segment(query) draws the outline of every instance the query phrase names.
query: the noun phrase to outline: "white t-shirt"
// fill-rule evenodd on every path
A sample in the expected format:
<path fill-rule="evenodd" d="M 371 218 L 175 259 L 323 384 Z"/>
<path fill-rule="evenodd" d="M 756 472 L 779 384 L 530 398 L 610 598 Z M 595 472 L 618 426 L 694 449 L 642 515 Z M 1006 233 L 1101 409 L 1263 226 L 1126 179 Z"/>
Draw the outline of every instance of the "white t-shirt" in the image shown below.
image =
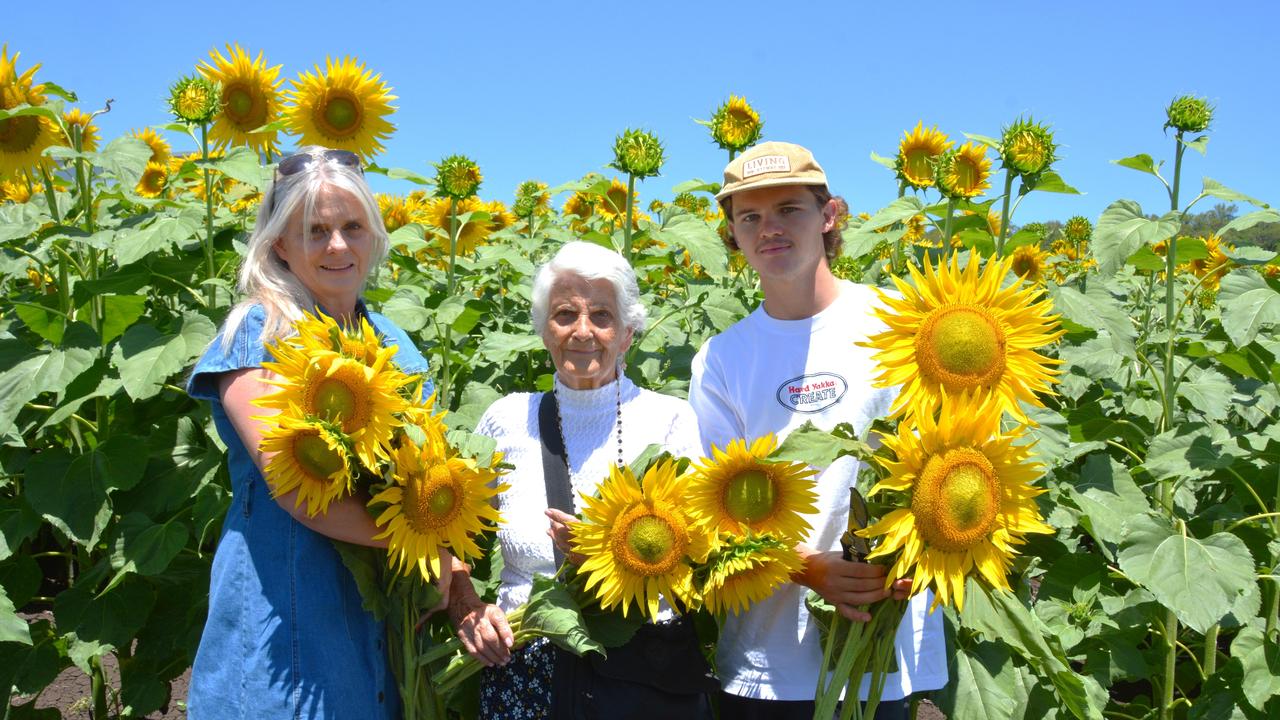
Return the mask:
<path fill-rule="evenodd" d="M 760 305 L 752 314 L 706 342 L 693 361 L 690 397 L 708 455 L 712 444 L 722 448 L 735 438 L 751 440 L 772 432 L 780 439 L 809 420 L 824 430 L 846 421 L 860 433 L 889 410 L 896 391 L 871 387 L 876 368 L 872 350 L 854 345 L 885 328 L 870 310 L 878 300 L 872 288 L 841 281 L 838 299 L 812 318 L 790 321 L 771 318 Z M 812 700 L 823 654 L 818 627 L 803 604 L 808 589 L 790 582 L 740 616 L 730 615 L 723 626 L 717 654 L 718 671 L 725 691 L 739 696 L 772 700 Z M 944 686 L 948 678 L 941 612 L 927 613 L 933 595 L 926 591 L 913 598 L 896 635 L 896 650 L 900 671 L 888 676 L 882 697 L 889 700 Z M 848 488 L 855 482 L 861 463 L 846 455 L 817 476 L 818 514 L 806 517 L 813 529 L 804 543 L 817 550 L 837 550 L 848 519 Z M 864 677 L 861 697 L 865 697 L 868 679 Z"/>

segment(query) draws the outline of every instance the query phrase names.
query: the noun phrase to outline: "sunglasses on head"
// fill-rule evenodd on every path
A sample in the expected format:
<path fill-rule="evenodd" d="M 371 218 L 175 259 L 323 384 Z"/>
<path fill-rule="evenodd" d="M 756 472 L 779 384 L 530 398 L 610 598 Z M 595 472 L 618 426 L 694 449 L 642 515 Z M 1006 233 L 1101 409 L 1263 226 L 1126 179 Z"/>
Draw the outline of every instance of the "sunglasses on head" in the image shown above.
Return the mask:
<path fill-rule="evenodd" d="M 307 152 L 293 154 L 281 160 L 275 170 L 275 177 L 273 181 L 270 202 L 270 208 L 274 213 L 276 189 L 280 178 L 296 174 L 318 161 L 334 162 L 342 166 L 352 168 L 358 171 L 363 175 L 363 167 L 358 155 L 351 151 L 334 149 L 325 149 L 320 155 Z"/>

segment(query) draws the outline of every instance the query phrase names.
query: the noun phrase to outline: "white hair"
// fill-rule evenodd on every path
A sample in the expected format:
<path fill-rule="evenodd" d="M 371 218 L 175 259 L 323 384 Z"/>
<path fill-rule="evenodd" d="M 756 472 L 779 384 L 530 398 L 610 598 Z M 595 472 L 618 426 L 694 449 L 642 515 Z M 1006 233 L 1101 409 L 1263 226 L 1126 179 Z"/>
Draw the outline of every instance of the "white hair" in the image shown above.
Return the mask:
<path fill-rule="evenodd" d="M 587 280 L 608 280 L 614 287 L 616 302 L 625 327 L 631 329 L 636 336 L 645 328 L 647 314 L 646 308 L 640 303 L 638 285 L 634 271 L 628 262 L 618 253 L 592 243 L 581 241 L 572 241 L 562 246 L 553 258 L 540 267 L 533 282 L 531 316 L 536 331 L 541 335 L 546 328 L 550 292 L 555 280 L 564 275 L 575 275 Z"/>
<path fill-rule="evenodd" d="M 358 200 L 366 215 L 366 224 L 372 235 L 368 271 L 374 272 L 385 260 L 388 250 L 388 236 L 376 200 L 360 170 L 325 157 L 326 148 L 308 145 L 297 152 L 315 158 L 297 173 L 277 177 L 264 194 L 239 272 L 238 289 L 243 298 L 228 314 L 221 337 L 224 348 L 228 347 L 249 309 L 259 303 L 266 310 L 261 340 L 290 336 L 293 332 L 290 324 L 300 318 L 304 310 L 314 311 L 317 300 L 275 253 L 275 244 L 286 232 L 290 219 L 301 210 L 303 228 L 308 227 L 315 210 L 316 197 L 326 186 L 347 191 Z"/>

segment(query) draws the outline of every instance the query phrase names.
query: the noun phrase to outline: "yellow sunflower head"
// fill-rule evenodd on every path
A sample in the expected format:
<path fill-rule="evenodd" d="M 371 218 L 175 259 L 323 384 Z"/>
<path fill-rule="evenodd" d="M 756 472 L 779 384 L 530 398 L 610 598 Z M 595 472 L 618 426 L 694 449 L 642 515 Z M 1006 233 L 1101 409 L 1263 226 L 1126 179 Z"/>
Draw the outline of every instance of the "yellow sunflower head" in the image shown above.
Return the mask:
<path fill-rule="evenodd" d="M 216 83 L 199 76 L 183 76 L 170 89 L 169 104 L 171 112 L 178 120 L 189 123 L 203 123 L 211 121 L 219 110 L 219 91 Z"/>
<path fill-rule="evenodd" d="M 166 164 L 153 161 L 148 161 L 135 189 L 139 196 L 151 198 L 160 197 L 166 189 L 168 181 L 168 168 Z"/>
<path fill-rule="evenodd" d="M 283 80 L 278 78 L 280 66 L 268 67 L 261 51 L 254 59 L 237 44 L 228 44 L 226 57 L 218 49 L 211 50 L 209 59 L 200 63 L 198 70 L 203 77 L 218 84 L 220 88 L 219 109 L 209 133 L 210 137 L 218 147 L 241 145 L 263 152 L 275 152 L 278 130 L 254 131 L 279 119 L 281 105 L 280 90 Z"/>
<path fill-rule="evenodd" d="M 163 164 L 168 162 L 173 153 L 170 144 L 152 128 L 144 128 L 140 130 L 135 130 L 130 133 L 131 136 L 144 142 L 152 151 L 149 161 Z"/>
<path fill-rule="evenodd" d="M 92 115 L 77 108 L 63 113 L 62 117 L 67 129 L 67 145 L 72 147 L 70 135 L 75 128 L 79 128 L 82 151 L 91 152 L 97 149 L 100 138 L 98 128 L 92 124 Z"/>
<path fill-rule="evenodd" d="M 0 181 L 0 200 L 21 204 L 28 202 L 35 194 L 43 193 L 43 186 L 39 184 L 30 184 L 24 180 Z"/>
<path fill-rule="evenodd" d="M 388 540 L 389 565 L 405 575 L 417 570 L 424 579 L 439 577 L 442 572 L 438 547 L 446 547 L 463 560 L 482 554 L 473 536 L 496 529 L 501 519 L 490 500 L 509 486 L 497 482 L 498 473 L 492 469 L 480 468 L 475 461 L 457 456 L 443 439 L 429 435 L 425 443 L 402 442 L 396 449 L 392 458 L 394 465 L 390 485 L 371 499 L 369 505 L 379 513 L 375 524 L 386 529 L 374 539 Z"/>
<path fill-rule="evenodd" d="M 974 573 L 994 587 L 1008 590 L 1007 573 L 1013 556 L 1027 533 L 1053 533 L 1042 520 L 1034 498 L 1045 491 L 1031 484 L 1042 475 L 1042 467 L 1030 459 L 1030 445 L 1021 441 L 1025 425 L 1008 435 L 999 435 L 1001 411 L 995 399 L 966 395 L 945 397 L 939 421 L 924 415 L 914 428 L 908 423 L 900 423 L 897 433 L 883 437 L 885 446 L 895 454 L 896 460 L 883 462 L 890 475 L 873 487 L 870 493 L 895 492 L 899 506 L 858 534 L 868 538 L 882 538 L 867 559 L 898 555 L 886 578 L 887 586 L 897 579 L 913 575 L 913 593 L 932 584 L 936 593 L 934 607 L 954 601 L 958 609 L 963 607 L 965 578 Z"/>
<path fill-rule="evenodd" d="M 803 563 L 795 550 L 793 542 L 778 539 L 770 535 L 727 536 L 720 538 L 715 549 L 709 554 L 706 564 L 699 568 L 694 578 L 704 607 L 713 614 L 722 616 L 731 611 L 735 616 L 746 611 L 751 605 L 767 597 L 778 587 L 802 569 Z"/>
<path fill-rule="evenodd" d="M 908 242 L 914 245 L 919 245 L 926 240 L 927 226 L 927 218 L 922 214 L 916 214 L 907 219 L 905 226 L 905 232 L 902 239 L 904 242 Z"/>
<path fill-rule="evenodd" d="M 409 196 L 396 196 L 380 193 L 376 197 L 381 215 L 387 232 L 391 233 L 407 225 L 417 222 L 421 222 L 424 209 L 423 203 L 415 197 Z"/>
<path fill-rule="evenodd" d="M 899 179 L 915 189 L 922 189 L 933 187 L 935 178 L 934 169 L 935 160 L 955 144 L 934 126 L 926 130 L 920 121 L 912 132 L 905 132 L 900 144 L 895 166 Z"/>
<path fill-rule="evenodd" d="M 348 57 L 338 61 L 327 57 L 324 71 L 316 64 L 314 73 L 302 72 L 298 79 L 291 81 L 294 88 L 286 93 L 290 101 L 285 110 L 285 118 L 290 132 L 299 136 L 299 146 L 314 145 L 352 151 L 366 161 L 384 149 L 383 142 L 390 137 L 395 127 L 386 118 L 396 110 L 390 103 L 397 98 L 390 94 L 390 87 L 355 58 Z"/>
<path fill-rule="evenodd" d="M 743 439 L 732 440 L 724 450 L 712 446 L 712 458 L 701 460 L 690 479 L 685 499 L 690 513 L 704 532 L 742 534 L 746 531 L 758 534 L 770 534 L 796 542 L 804 542 L 811 528 L 803 516 L 817 513 L 813 479 L 818 471 L 800 462 L 771 462 L 766 459 L 777 447 L 776 437 L 770 433 L 749 444 Z"/>
<path fill-rule="evenodd" d="M 330 502 L 349 492 L 354 472 L 349 440 L 334 424 L 303 419 L 284 414 L 262 418 L 269 421 L 269 429 L 265 432 L 260 448 L 264 454 L 273 454 L 267 465 L 264 475 L 276 497 L 297 490 L 295 507 L 305 506 L 309 516 L 325 513 Z"/>
<path fill-rule="evenodd" d="M 1000 150 L 1004 167 L 1018 174 L 1033 177 L 1047 170 L 1056 159 L 1055 154 L 1056 146 L 1052 134 L 1047 125 L 1034 122 L 1031 118 L 1020 119 L 1003 131 Z"/>
<path fill-rule="evenodd" d="M 665 159 L 663 146 L 654 134 L 641 130 L 628 129 L 615 138 L 614 153 L 615 158 L 611 167 L 640 179 L 657 175 Z"/>
<path fill-rule="evenodd" d="M 990 187 L 991 161 L 986 155 L 986 148 L 982 144 L 966 143 L 959 148 L 951 150 L 937 156 L 934 163 L 935 181 L 939 190 L 944 196 L 954 199 L 967 199 L 979 196 Z"/>
<path fill-rule="evenodd" d="M 0 120 L 0 179 L 16 178 L 39 165 L 44 149 L 62 143 L 61 134 L 55 123 L 44 117 L 29 115 L 24 115 Z M 34 84 L 34 76 L 40 65 L 35 65 L 20 74 L 17 69 L 18 52 L 11 57 L 7 54 L 7 44 L 0 47 L 0 109 L 11 109 L 22 104 L 41 105 L 45 103 L 44 84 Z"/>
<path fill-rule="evenodd" d="M 914 285 L 894 277 L 901 299 L 881 293 L 882 304 L 874 310 L 889 329 L 873 336 L 865 345 L 875 349 L 881 372 L 875 383 L 881 387 L 901 386 L 892 413 L 933 417 L 943 396 L 968 392 L 996 395 L 999 408 L 1026 422 L 1020 402 L 1041 406 L 1037 393 L 1048 393 L 1057 373 L 1052 367 L 1060 362 L 1041 355 L 1035 350 L 1059 338 L 1065 332 L 1057 326 L 1051 303 L 1036 286 L 1017 282 L 1001 287 L 1013 262 L 1012 258 L 990 260 L 984 269 L 976 254 L 971 254 L 967 266 L 961 271 L 957 253 L 940 260 L 936 266 L 926 257 L 922 272 L 909 265 Z"/>
<path fill-rule="evenodd" d="M 683 509 L 683 481 L 676 473 L 676 464 L 669 459 L 654 463 L 639 482 L 629 468 L 611 468 L 610 477 L 601 484 L 598 497 L 584 497 L 583 521 L 573 524 L 573 550 L 586 558 L 577 572 L 586 577 L 586 590 L 593 590 L 605 611 L 619 605 L 625 617 L 635 602 L 641 613 L 654 620 L 657 616 L 660 595 L 692 607 L 697 602 L 689 560 L 702 561 L 709 547 L 704 533 L 692 532 L 690 519 Z"/>
<path fill-rule="evenodd" d="M 460 201 L 453 201 L 458 223 L 456 245 L 455 249 L 458 256 L 467 256 L 473 254 L 478 246 L 484 243 L 497 228 L 504 218 L 494 218 L 490 211 L 494 207 L 474 196 Z M 450 241 L 450 199 L 441 197 L 430 200 L 424 208 L 422 216 L 426 223 L 437 230 L 435 237 L 438 244 L 437 250 L 447 258 Z M 484 216 L 474 215 L 464 219 L 467 213 L 483 212 L 490 217 L 481 220 Z"/>
<path fill-rule="evenodd" d="M 734 153 L 740 152 L 761 140 L 763 124 L 757 111 L 752 108 L 744 98 L 732 95 L 729 99 L 716 109 L 709 124 L 713 140 L 722 148 Z"/>
<path fill-rule="evenodd" d="M 1034 284 L 1043 284 L 1044 282 L 1049 253 L 1036 244 L 1027 244 L 1019 247 L 1013 252 L 1011 267 L 1013 273 L 1024 280 Z"/>

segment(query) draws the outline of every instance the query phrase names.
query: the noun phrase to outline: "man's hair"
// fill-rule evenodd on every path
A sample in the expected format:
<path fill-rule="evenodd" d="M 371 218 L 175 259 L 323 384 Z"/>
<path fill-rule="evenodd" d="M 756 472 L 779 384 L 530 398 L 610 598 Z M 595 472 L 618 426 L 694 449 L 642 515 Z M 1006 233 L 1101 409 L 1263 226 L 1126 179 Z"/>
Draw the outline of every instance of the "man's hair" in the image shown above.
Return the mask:
<path fill-rule="evenodd" d="M 843 243 L 842 233 L 848 221 L 848 205 L 842 197 L 832 195 L 827 187 L 818 185 L 805 186 L 813 194 L 818 208 L 822 209 L 831 200 L 836 200 L 836 221 L 833 227 L 823 234 L 824 249 L 828 264 L 832 263 L 840 254 Z M 741 250 L 732 234 L 732 206 L 733 196 L 729 195 L 720 201 L 724 216 L 724 222 L 720 229 L 721 239 L 730 251 Z"/>

